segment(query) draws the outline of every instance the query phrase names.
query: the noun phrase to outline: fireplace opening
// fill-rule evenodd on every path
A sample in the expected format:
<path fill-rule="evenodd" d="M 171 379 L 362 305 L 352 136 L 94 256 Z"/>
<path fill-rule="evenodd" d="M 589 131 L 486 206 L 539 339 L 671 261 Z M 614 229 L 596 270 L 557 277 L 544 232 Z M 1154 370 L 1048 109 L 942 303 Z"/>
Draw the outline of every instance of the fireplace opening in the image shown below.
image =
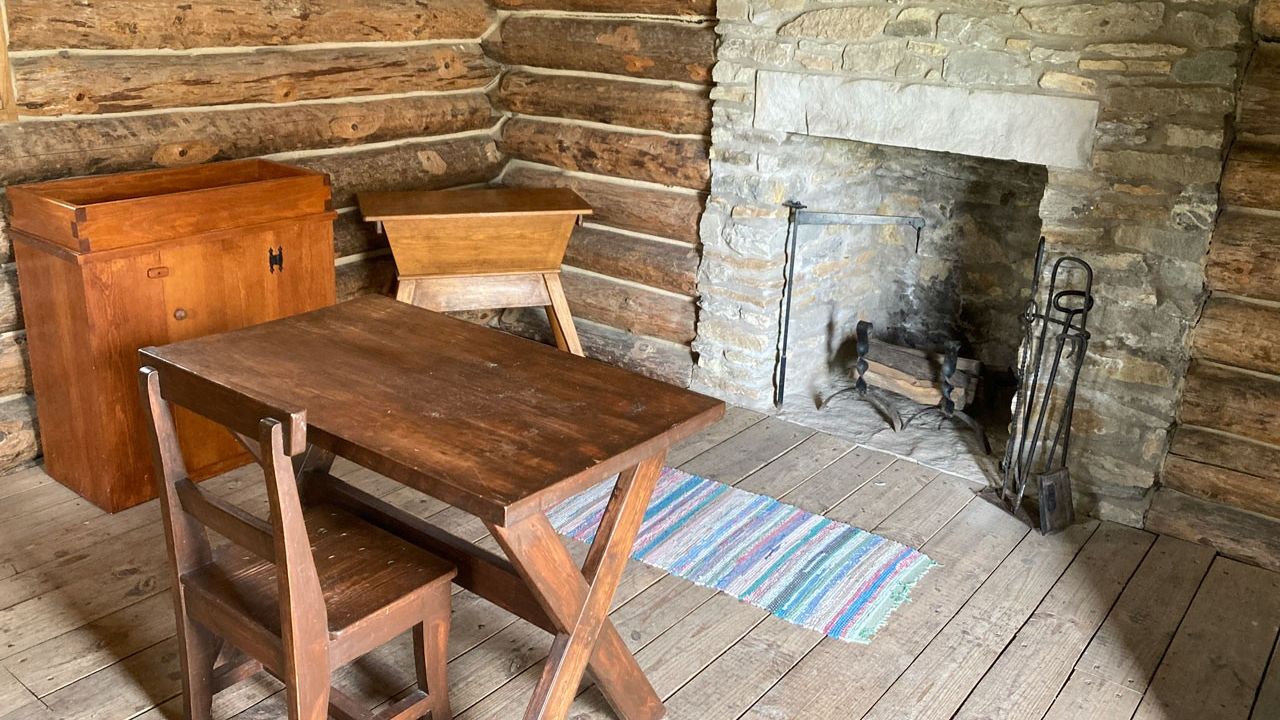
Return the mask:
<path fill-rule="evenodd" d="M 973 428 L 924 411 L 932 397 L 890 384 L 873 388 L 877 404 L 850 390 L 856 380 L 858 323 L 870 323 L 873 344 L 884 352 L 921 352 L 934 372 L 949 350 L 978 364 L 977 391 L 960 400 L 964 410 L 985 428 L 999 450 L 1007 430 L 1016 382 L 1013 375 L 1023 334 L 1020 317 L 1030 297 L 1041 225 L 1040 208 L 1048 178 L 1046 167 L 1022 162 L 794 134 L 784 140 L 779 152 L 810 169 L 802 183 L 789 191 L 811 211 L 858 214 L 848 224 L 796 225 L 787 335 L 786 397 L 780 412 L 785 417 L 961 474 L 993 476 L 997 455 L 984 455 Z M 876 224 L 876 218 L 921 218 L 924 226 L 918 235 L 909 223 Z M 904 429 L 894 429 L 882 404 L 909 421 Z"/>

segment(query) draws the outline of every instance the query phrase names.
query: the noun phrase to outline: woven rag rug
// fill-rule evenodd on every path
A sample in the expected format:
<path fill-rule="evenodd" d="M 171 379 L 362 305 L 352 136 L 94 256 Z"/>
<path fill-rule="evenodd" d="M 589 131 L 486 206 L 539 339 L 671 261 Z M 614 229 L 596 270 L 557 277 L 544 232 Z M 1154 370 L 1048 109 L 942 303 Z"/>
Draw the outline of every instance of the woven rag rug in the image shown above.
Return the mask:
<path fill-rule="evenodd" d="M 867 643 L 899 605 L 907 601 L 912 588 L 936 563 L 918 551 L 869 532 L 813 514 L 779 501 L 666 467 L 660 479 L 638 535 L 633 558 L 764 609 L 782 619 L 844 641 Z M 615 483 L 611 479 L 561 503 L 548 516 L 560 534 L 591 543 Z"/>

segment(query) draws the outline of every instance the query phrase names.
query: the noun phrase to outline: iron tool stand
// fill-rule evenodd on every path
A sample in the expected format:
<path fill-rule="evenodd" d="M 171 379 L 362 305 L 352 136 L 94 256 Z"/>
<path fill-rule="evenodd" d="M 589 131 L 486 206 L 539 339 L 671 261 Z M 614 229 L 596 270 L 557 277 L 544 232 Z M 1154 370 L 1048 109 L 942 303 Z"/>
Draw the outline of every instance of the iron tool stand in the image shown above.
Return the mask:
<path fill-rule="evenodd" d="M 1094 305 L 1093 270 L 1088 263 L 1077 257 L 1061 257 L 1054 263 L 1044 307 L 1039 306 L 1039 284 L 1043 272 L 1045 242 L 1041 238 L 1032 287 L 1032 297 L 1022 316 L 1024 332 L 1018 371 L 1019 389 L 1015 402 L 1011 437 L 1001 464 L 1003 477 L 1001 497 L 1015 514 L 1022 504 L 1028 482 L 1034 482 L 1039 492 L 1040 530 L 1045 534 L 1063 529 L 1075 521 L 1067 459 L 1071 436 L 1071 425 L 1079 377 L 1090 339 L 1087 328 L 1088 316 Z M 1041 441 L 1051 435 L 1052 439 L 1046 449 Z M 1065 365 L 1066 381 L 1060 379 Z"/>

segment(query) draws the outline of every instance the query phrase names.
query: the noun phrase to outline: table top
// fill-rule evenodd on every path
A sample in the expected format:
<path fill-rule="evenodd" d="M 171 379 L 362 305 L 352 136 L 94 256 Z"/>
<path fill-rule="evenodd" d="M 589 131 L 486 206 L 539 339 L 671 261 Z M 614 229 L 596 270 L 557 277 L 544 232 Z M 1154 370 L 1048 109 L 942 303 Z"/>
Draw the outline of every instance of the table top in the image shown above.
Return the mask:
<path fill-rule="evenodd" d="M 387 191 L 358 193 L 358 201 L 363 217 L 369 221 L 376 221 L 485 215 L 592 215 L 592 207 L 573 190 L 562 188 L 486 188 L 481 189 L 433 191 Z"/>
<path fill-rule="evenodd" d="M 504 525 L 548 507 L 703 429 L 723 416 L 724 402 L 590 359 L 578 357 L 546 345 L 378 296 L 367 296 L 335 306 L 239 330 L 144 350 L 143 361 L 162 372 L 171 365 L 244 393 L 271 398 L 306 410 L 309 441 L 496 524 Z"/>

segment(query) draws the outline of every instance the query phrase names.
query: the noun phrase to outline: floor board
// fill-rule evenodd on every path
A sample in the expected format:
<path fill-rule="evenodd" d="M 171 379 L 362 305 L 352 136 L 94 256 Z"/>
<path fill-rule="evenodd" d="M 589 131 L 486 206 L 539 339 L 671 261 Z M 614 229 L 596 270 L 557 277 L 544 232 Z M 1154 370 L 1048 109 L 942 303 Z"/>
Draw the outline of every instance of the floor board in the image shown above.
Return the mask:
<path fill-rule="evenodd" d="M 720 482 L 733 483 L 770 463 L 814 434 L 812 430 L 774 418 L 767 418 L 752 425 L 736 435 L 710 448 L 686 462 L 678 463 L 679 467 L 692 474 Z"/>
<path fill-rule="evenodd" d="M 878 720 L 892 720 L 903 717 L 902 708 L 911 707 L 911 717 L 921 720 L 951 718 L 1040 603 L 1097 528 L 1097 523 L 1083 523 L 1050 537 L 1029 533 L 965 604 L 961 610 L 925 648 L 866 716 Z"/>
<path fill-rule="evenodd" d="M 938 562 L 869 645 L 848 644 L 787 623 L 757 608 L 637 562 L 627 565 L 611 617 L 676 720 L 903 718 L 1000 718 L 1130 720 L 1269 719 L 1280 717 L 1280 575 L 1219 557 L 1204 547 L 1107 523 L 1085 522 L 1057 536 L 1042 537 L 973 493 L 976 488 L 959 478 L 753 411 L 733 408 L 722 423 L 671 450 L 670 461 L 686 470 L 863 527 L 925 551 Z M 155 503 L 107 516 L 33 468 L 0 479 L 0 720 L 178 720 L 181 712 L 172 615 Z M 518 716 L 539 675 L 550 642 L 545 633 L 469 593 L 455 592 L 450 671 L 455 710 L 468 720 L 506 720 Z M 413 684 L 410 643 L 402 637 L 336 674 L 335 683 L 367 708 L 384 708 Z M 477 519 L 351 464 L 341 462 L 334 471 L 370 492 L 492 549 L 493 542 Z M 284 716 L 280 684 L 265 675 L 220 694 L 215 703 L 216 720 L 273 720 Z M 207 487 L 252 509 L 265 503 L 261 478 L 243 470 L 211 481 Z M 599 692 L 587 680 L 573 706 L 573 720 L 614 717 Z M 585 555 L 584 545 L 568 543 L 575 558 Z"/>
<path fill-rule="evenodd" d="M 1211 549 L 1163 535 L 1157 540 L 1079 660 L 1065 685 L 1054 701 L 1046 717 L 1054 720 L 1074 718 L 1130 718 L 1136 709 L 1206 573 L 1215 555 Z"/>
<path fill-rule="evenodd" d="M 674 446 L 669 450 L 667 460 L 669 465 L 681 465 L 705 451 L 738 434 L 751 426 L 763 420 L 767 416 L 762 413 L 743 408 L 730 406 L 721 421 L 693 437 Z"/>
<path fill-rule="evenodd" d="M 1270 718 L 1280 718 L 1280 637 L 1278 639 L 1268 665 L 1268 671 L 1256 698 L 1250 720 L 1266 720 Z"/>
<path fill-rule="evenodd" d="M 935 470 L 904 460 L 896 460 L 887 468 L 849 494 L 838 503 L 828 502 L 827 507 L 839 506 L 838 510 L 828 513 L 831 518 L 858 527 L 868 528 L 876 525 L 906 503 L 919 491 L 931 483 L 940 473 Z M 839 475 L 831 474 L 834 493 L 838 495 L 842 489 Z M 790 496 L 785 496 L 784 500 L 790 501 Z M 802 507 L 806 505 L 795 503 Z"/>
<path fill-rule="evenodd" d="M 1114 682 L 1139 693 L 1145 692 L 1183 617 L 1200 587 L 1214 557 L 1212 549 L 1167 536 L 1158 539 L 1121 595 L 1118 601 L 1076 665 L 1077 669 Z"/>
<path fill-rule="evenodd" d="M 1046 713 L 1097 629 L 1104 621 L 1116 599 L 1154 542 L 1155 537 L 1145 531 L 1107 523 L 1097 530 L 958 711 L 956 718 L 968 720 L 984 720 L 995 717 L 1041 717 Z"/>
<path fill-rule="evenodd" d="M 1211 717 L 1220 720 L 1245 720 L 1249 717 L 1280 627 L 1280 575 L 1219 556 L 1214 562 L 1180 626 L 1135 715 L 1133 720 L 1186 720 Z"/>
<path fill-rule="evenodd" d="M 913 590 L 911 602 L 901 607 L 868 646 L 825 638 L 747 712 L 743 717 L 776 720 L 787 718 L 860 718 L 900 675 L 954 614 L 1028 532 L 1021 524 L 1005 522 L 1005 513 L 980 500 L 972 501 L 921 549 L 941 564 L 929 572 Z"/>
<path fill-rule="evenodd" d="M 831 435 L 815 434 L 758 470 L 739 483 L 738 487 L 753 493 L 778 497 L 783 496 L 852 451 L 857 452 L 851 443 Z"/>

